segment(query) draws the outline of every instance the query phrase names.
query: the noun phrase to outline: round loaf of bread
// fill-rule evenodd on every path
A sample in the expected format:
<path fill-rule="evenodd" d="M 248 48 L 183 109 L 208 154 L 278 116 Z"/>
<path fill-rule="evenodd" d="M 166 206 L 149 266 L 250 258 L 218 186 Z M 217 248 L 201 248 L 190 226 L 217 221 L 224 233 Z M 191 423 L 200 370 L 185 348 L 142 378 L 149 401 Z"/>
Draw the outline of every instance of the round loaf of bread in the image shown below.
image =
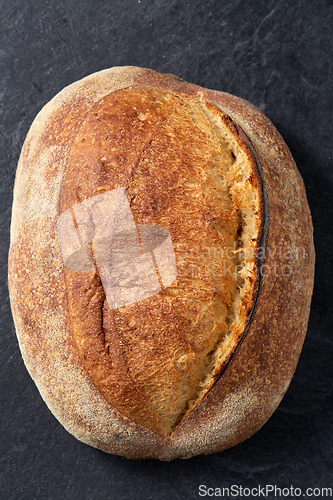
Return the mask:
<path fill-rule="evenodd" d="M 87 444 L 129 458 L 153 458 L 167 460 L 217 452 L 237 444 L 255 433 L 273 413 L 288 387 L 298 361 L 307 327 L 313 285 L 314 263 L 313 230 L 303 182 L 288 149 L 275 127 L 258 109 L 238 97 L 189 84 L 173 76 L 135 67 L 118 67 L 95 73 L 64 89 L 41 110 L 28 133 L 19 162 L 15 183 L 9 258 L 9 289 L 14 320 L 24 362 L 48 407 L 68 431 Z"/>

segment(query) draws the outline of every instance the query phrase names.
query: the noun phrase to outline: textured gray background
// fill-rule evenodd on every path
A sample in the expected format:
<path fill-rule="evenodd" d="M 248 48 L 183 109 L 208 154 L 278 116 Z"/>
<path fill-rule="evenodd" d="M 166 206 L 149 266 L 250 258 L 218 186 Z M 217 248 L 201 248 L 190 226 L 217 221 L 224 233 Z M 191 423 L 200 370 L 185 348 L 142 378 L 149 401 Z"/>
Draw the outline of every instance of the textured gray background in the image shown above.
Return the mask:
<path fill-rule="evenodd" d="M 279 487 L 333 487 L 333 400 L 332 263 L 333 179 L 332 154 L 332 56 L 333 0 L 140 0 L 104 1 L 0 0 L 0 204 L 0 257 L 1 261 L 0 348 L 1 425 L 0 430 L 0 499 L 93 499 L 199 499 L 198 486 L 225 487 L 235 484 L 245 487 L 275 483 Z M 165 463 L 154 461 L 130 461 L 95 450 L 79 442 L 65 431 L 50 413 L 26 371 L 19 352 L 11 316 L 7 286 L 7 259 L 12 192 L 16 165 L 25 136 L 37 112 L 63 87 L 93 72 L 116 65 L 137 65 L 175 74 L 190 82 L 243 97 L 262 109 L 278 128 L 289 146 L 304 179 L 313 216 L 317 257 L 317 275 L 308 334 L 297 370 L 289 390 L 279 408 L 265 426 L 252 438 L 232 449 L 215 455 Z"/>

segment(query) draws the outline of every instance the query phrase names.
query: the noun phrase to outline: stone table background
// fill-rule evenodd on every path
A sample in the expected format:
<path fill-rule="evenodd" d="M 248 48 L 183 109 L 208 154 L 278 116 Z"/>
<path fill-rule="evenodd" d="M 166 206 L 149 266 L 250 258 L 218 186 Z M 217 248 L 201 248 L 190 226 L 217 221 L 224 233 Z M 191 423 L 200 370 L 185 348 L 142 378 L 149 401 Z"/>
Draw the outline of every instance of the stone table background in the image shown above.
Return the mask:
<path fill-rule="evenodd" d="M 283 488 L 333 487 L 333 330 L 332 303 L 333 289 L 332 229 L 333 213 L 332 116 L 333 0 L 191 0 L 0 0 L 0 259 L 1 293 L 0 308 L 0 379 L 1 415 L 0 438 L 0 498 L 5 500 L 192 499 L 199 498 L 199 484 L 221 488 L 236 485 L 250 488 L 270 484 Z M 187 81 L 240 96 L 255 104 L 271 119 L 286 141 L 304 179 L 314 222 L 317 257 L 317 274 L 308 334 L 295 376 L 285 397 L 275 414 L 256 435 L 234 448 L 218 454 L 165 463 L 154 461 L 132 461 L 103 453 L 79 442 L 65 431 L 47 409 L 25 368 L 20 355 L 11 316 L 7 285 L 7 259 L 12 193 L 16 166 L 23 141 L 33 119 L 42 106 L 65 86 L 93 72 L 116 65 L 137 65 L 175 74 Z"/>

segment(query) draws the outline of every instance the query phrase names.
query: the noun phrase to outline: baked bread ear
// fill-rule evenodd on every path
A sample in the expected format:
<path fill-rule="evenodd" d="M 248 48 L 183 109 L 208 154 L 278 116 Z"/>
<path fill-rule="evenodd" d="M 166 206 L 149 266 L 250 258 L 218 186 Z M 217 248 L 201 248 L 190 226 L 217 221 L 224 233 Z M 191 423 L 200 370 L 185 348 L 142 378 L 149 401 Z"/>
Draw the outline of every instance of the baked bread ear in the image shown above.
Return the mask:
<path fill-rule="evenodd" d="M 15 183 L 9 259 L 9 287 L 14 320 L 24 361 L 44 400 L 61 423 L 80 440 L 108 452 L 132 458 L 155 458 L 166 460 L 216 452 L 240 443 L 259 429 L 276 408 L 287 389 L 296 366 L 306 331 L 313 285 L 314 255 L 311 219 L 303 182 L 287 147 L 273 125 L 258 109 L 240 98 L 189 84 L 175 77 L 136 67 L 122 67 L 101 71 L 67 87 L 43 108 L 33 123 L 22 150 Z"/>

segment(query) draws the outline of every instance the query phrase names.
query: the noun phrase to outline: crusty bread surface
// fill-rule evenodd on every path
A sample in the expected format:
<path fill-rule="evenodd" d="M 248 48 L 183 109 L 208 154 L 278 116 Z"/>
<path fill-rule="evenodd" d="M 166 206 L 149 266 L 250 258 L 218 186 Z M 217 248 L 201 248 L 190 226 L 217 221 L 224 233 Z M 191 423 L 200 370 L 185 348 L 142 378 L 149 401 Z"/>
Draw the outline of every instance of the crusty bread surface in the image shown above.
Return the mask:
<path fill-rule="evenodd" d="M 285 143 L 268 119 L 257 108 L 238 98 L 185 83 L 175 77 L 140 68 L 122 67 L 96 73 L 64 89 L 39 113 L 28 134 L 20 157 L 15 184 L 9 260 L 9 285 L 14 320 L 24 361 L 47 405 L 63 425 L 80 440 L 111 453 L 133 458 L 157 458 L 164 460 L 216 452 L 237 444 L 257 431 L 276 408 L 287 389 L 296 366 L 306 331 L 313 284 L 314 255 L 311 220 L 303 183 Z M 66 242 L 62 241 L 58 223 L 63 214 L 71 213 L 78 228 L 73 212 L 85 202 L 123 189 L 142 247 L 144 228 L 161 227 L 170 237 L 176 272 L 166 287 L 154 260 L 161 291 L 126 305 L 113 307 L 107 295 L 96 257 L 98 246 L 90 237 L 94 266 L 83 272 L 67 265 L 62 253 Z"/>

